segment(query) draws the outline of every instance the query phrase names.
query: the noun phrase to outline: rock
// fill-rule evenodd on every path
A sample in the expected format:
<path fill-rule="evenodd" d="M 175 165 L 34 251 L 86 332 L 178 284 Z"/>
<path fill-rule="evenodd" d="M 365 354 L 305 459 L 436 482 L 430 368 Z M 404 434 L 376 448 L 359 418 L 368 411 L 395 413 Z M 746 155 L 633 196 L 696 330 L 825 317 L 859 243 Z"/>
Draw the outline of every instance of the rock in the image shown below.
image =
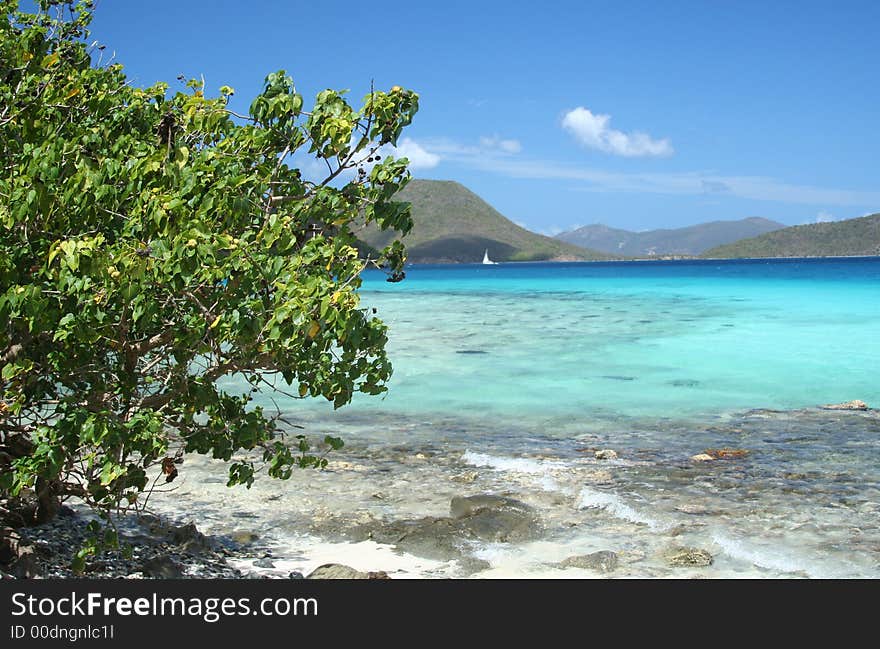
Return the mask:
<path fill-rule="evenodd" d="M 381 543 L 392 545 L 398 550 L 421 557 L 443 561 L 457 559 L 462 556 L 462 540 L 472 538 L 455 519 L 427 517 L 423 519 L 396 521 L 371 527 L 366 537 Z"/>
<path fill-rule="evenodd" d="M 613 482 L 613 475 L 609 471 L 602 469 L 587 473 L 584 477 L 591 482 L 598 484 L 607 484 Z"/>
<path fill-rule="evenodd" d="M 41 571 L 38 565 L 34 546 L 24 541 L 19 533 L 10 527 L 0 528 L 0 565 L 7 570 L 12 576 L 20 578 L 33 578 L 41 576 Z"/>
<path fill-rule="evenodd" d="M 618 455 L 616 451 L 609 449 L 602 449 L 604 450 L 599 450 L 594 453 L 594 457 L 599 460 L 614 460 L 618 459 Z"/>
<path fill-rule="evenodd" d="M 524 512 L 530 511 L 529 507 L 520 501 L 511 498 L 489 494 L 481 494 L 477 495 L 464 497 L 453 497 L 450 503 L 450 513 L 453 518 L 460 518 L 472 515 L 482 510 L 516 510 Z"/>
<path fill-rule="evenodd" d="M 210 549 L 210 542 L 202 533 L 198 531 L 195 524 L 191 522 L 181 526 L 170 526 L 168 530 L 167 537 L 171 543 L 181 546 L 182 551 L 192 554 L 197 554 Z"/>
<path fill-rule="evenodd" d="M 674 547 L 664 553 L 664 557 L 668 565 L 675 567 L 704 567 L 712 565 L 713 561 L 713 557 L 708 551 L 696 548 L 684 547 Z"/>
<path fill-rule="evenodd" d="M 267 569 L 275 568 L 274 562 L 269 558 L 261 558 L 253 563 L 254 567 L 263 568 L 269 568 Z"/>
<path fill-rule="evenodd" d="M 142 567 L 142 571 L 145 577 L 159 578 L 164 579 L 178 579 L 183 578 L 183 573 L 181 567 L 173 560 L 169 557 L 165 556 L 156 556 L 144 562 Z"/>
<path fill-rule="evenodd" d="M 458 521 L 466 531 L 480 540 L 505 543 L 522 542 L 534 539 L 538 536 L 538 527 L 537 520 L 533 515 L 514 510 L 481 510 L 473 515 L 463 518 Z"/>
<path fill-rule="evenodd" d="M 860 400 L 853 400 L 847 402 L 836 404 L 828 404 L 821 406 L 822 409 L 831 410 L 858 410 L 862 411 L 870 409 L 865 402 Z"/>
<path fill-rule="evenodd" d="M 722 448 L 720 449 L 708 449 L 703 452 L 704 455 L 708 455 L 713 459 L 728 459 L 744 457 L 749 454 L 749 450 L 729 448 Z"/>
<path fill-rule="evenodd" d="M 247 545 L 252 543 L 259 539 L 258 535 L 254 533 L 246 531 L 236 530 L 229 535 L 234 542 L 240 545 Z"/>
<path fill-rule="evenodd" d="M 305 579 L 304 575 L 301 572 L 297 571 L 293 571 L 288 574 L 288 579 L 295 579 L 293 580 Z"/>
<path fill-rule="evenodd" d="M 463 576 L 469 576 L 475 573 L 490 569 L 492 565 L 487 561 L 469 556 L 461 558 L 457 562 Z"/>
<path fill-rule="evenodd" d="M 0 529 L 0 565 L 10 565 L 18 558 L 20 549 L 22 542 L 21 536 L 12 527 L 4 527 Z"/>
<path fill-rule="evenodd" d="M 468 471 L 456 475 L 451 478 L 453 481 L 463 483 L 471 483 L 475 482 L 478 477 L 478 471 Z"/>
<path fill-rule="evenodd" d="M 394 546 L 398 550 L 421 557 L 443 561 L 460 560 L 465 556 L 466 543 L 476 541 L 501 542 L 520 542 L 538 538 L 541 529 L 539 520 L 532 508 L 516 499 L 486 494 L 473 496 L 453 498 L 450 505 L 451 517 L 428 517 L 412 520 L 400 520 L 388 522 L 372 521 L 354 530 L 354 538 L 367 539 Z"/>
<path fill-rule="evenodd" d="M 374 572 L 363 572 L 342 564 L 331 564 L 333 563 L 320 566 L 307 576 L 306 579 L 390 579 L 386 573 L 382 571 Z"/>
<path fill-rule="evenodd" d="M 677 537 L 682 535 L 696 527 L 702 527 L 706 524 L 702 523 L 690 523 L 689 525 L 681 524 L 676 525 L 671 528 L 667 531 L 667 534 L 672 537 Z"/>
<path fill-rule="evenodd" d="M 583 555 L 579 555 L 568 557 L 559 564 L 561 568 L 567 568 L 571 567 L 592 570 L 603 573 L 610 573 L 617 569 L 619 562 L 618 556 L 615 552 L 609 551 L 599 551 L 594 553 Z"/>
<path fill-rule="evenodd" d="M 708 454 L 704 453 L 694 455 L 690 457 L 691 461 L 698 462 L 707 462 L 714 461 L 715 458 Z"/>
<path fill-rule="evenodd" d="M 366 574 L 368 574 L 368 579 L 375 580 L 388 580 L 392 578 L 384 571 L 371 571 Z"/>
<path fill-rule="evenodd" d="M 43 576 L 42 572 L 32 551 L 32 547 L 28 546 L 11 567 L 11 574 L 18 578 L 25 578 L 29 579 L 38 578 Z"/>
<path fill-rule="evenodd" d="M 483 494 L 469 497 L 456 497 L 452 499 L 450 507 L 451 514 L 462 530 L 481 540 L 493 542 L 517 542 L 534 539 L 537 535 L 539 526 L 537 518 L 530 506 L 511 498 Z"/>
<path fill-rule="evenodd" d="M 634 550 L 625 550 L 618 553 L 618 558 L 620 562 L 629 564 L 632 563 L 636 563 L 642 561 L 647 557 L 644 551 L 632 549 Z"/>

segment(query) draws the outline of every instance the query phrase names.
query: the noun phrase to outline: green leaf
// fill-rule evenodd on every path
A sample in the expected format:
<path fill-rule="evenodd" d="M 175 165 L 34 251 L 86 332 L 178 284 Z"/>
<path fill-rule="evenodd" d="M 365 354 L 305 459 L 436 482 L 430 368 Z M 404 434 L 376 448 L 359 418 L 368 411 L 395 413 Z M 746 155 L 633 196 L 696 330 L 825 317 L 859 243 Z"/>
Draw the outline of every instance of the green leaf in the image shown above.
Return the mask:
<path fill-rule="evenodd" d="M 207 96 L 202 81 L 190 81 L 188 91 L 171 94 L 165 81 L 144 89 L 134 87 L 119 63 L 96 65 L 85 30 L 92 14 L 88 2 L 77 3 L 72 11 L 33 11 L 12 1 L 14 17 L 0 33 L 0 61 L 0 105 L 11 107 L 0 123 L 3 176 L 0 180 L 0 351 L 21 345 L 24 352 L 2 365 L 3 393 L 0 408 L 24 422 L 46 422 L 33 436 L 34 450 L 0 475 L 0 495 L 44 481 L 83 484 L 87 502 L 103 514 L 144 503 L 139 497 L 155 479 L 174 481 L 178 464 L 190 452 L 226 461 L 230 484 L 251 485 L 257 476 L 248 454 L 263 448 L 270 477 L 285 479 L 298 467 L 324 467 L 327 460 L 312 453 L 305 435 L 290 442 L 258 404 L 285 398 L 278 394 L 228 394 L 224 376 L 240 367 L 266 393 L 265 376 L 278 376 L 305 398 L 321 398 L 343 407 L 355 391 L 380 395 L 392 373 L 385 326 L 358 311 L 357 292 L 364 263 L 357 258 L 353 233 L 366 220 L 401 234 L 412 226 L 409 214 L 392 199 L 408 178 L 405 162 L 381 160 L 362 181 L 311 183 L 297 164 L 309 165 L 305 143 L 328 173 L 339 179 L 356 170 L 340 168 L 349 152 L 380 140 L 394 141 L 415 113 L 417 95 L 409 91 L 375 92 L 360 107 L 350 104 L 344 90 L 323 90 L 308 107 L 285 70 L 270 73 L 250 107 L 253 119 L 232 118 L 226 108 L 234 89 L 223 85 L 216 97 Z M 74 558 L 80 571 L 98 548 L 119 543 L 105 528 L 94 527 L 91 541 Z M 402 277 L 405 249 L 398 243 L 390 245 L 382 262 Z M 322 449 L 341 449 L 342 440 L 326 435 Z"/>

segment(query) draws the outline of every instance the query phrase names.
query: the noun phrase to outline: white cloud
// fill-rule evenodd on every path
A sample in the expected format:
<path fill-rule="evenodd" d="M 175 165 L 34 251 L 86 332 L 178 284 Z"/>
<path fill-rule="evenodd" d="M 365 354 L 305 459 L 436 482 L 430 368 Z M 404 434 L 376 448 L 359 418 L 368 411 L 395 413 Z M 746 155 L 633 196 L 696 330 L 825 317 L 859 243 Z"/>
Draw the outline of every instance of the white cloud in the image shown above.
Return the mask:
<path fill-rule="evenodd" d="M 511 178 L 541 179 L 573 181 L 574 189 L 593 192 L 639 193 L 709 197 L 724 196 L 756 200 L 806 205 L 851 206 L 880 205 L 880 191 L 845 189 L 792 184 L 776 178 L 761 176 L 729 176 L 710 171 L 688 171 L 661 173 L 637 173 L 616 172 L 513 154 L 519 142 L 494 136 L 480 138 L 477 143 L 465 143 L 449 138 L 422 138 L 418 143 L 405 137 L 394 151 L 381 151 L 383 155 L 406 156 L 411 160 L 411 167 L 432 168 L 441 162 L 454 164 Z M 501 146 L 501 142 L 517 143 Z"/>
<path fill-rule="evenodd" d="M 595 114 L 585 107 L 578 107 L 564 114 L 562 125 L 579 142 L 586 147 L 625 157 L 661 157 L 673 155 L 674 149 L 668 139 L 655 139 L 646 133 L 638 132 L 626 133 L 610 128 L 611 115 Z"/>
<path fill-rule="evenodd" d="M 522 149 L 521 143 L 517 140 L 513 139 L 503 139 L 496 135 L 489 137 L 484 136 L 479 138 L 479 144 L 482 149 L 487 150 L 497 150 L 504 153 L 513 154 L 519 153 Z"/>
<path fill-rule="evenodd" d="M 753 176 L 729 176 L 707 171 L 689 171 L 662 173 L 634 173 L 616 172 L 562 163 L 553 160 L 524 158 L 520 156 L 483 155 L 474 147 L 463 146 L 446 139 L 426 141 L 425 146 L 442 155 L 444 160 L 471 168 L 513 178 L 541 179 L 575 181 L 578 190 L 598 192 L 641 193 L 677 195 L 722 195 L 757 200 L 809 205 L 822 204 L 832 206 L 859 206 L 880 204 L 880 191 L 843 189 L 792 184 L 771 177 Z"/>
<path fill-rule="evenodd" d="M 481 136 L 476 143 L 465 143 L 449 138 L 430 138 L 423 141 L 424 146 L 429 150 L 445 159 L 467 160 L 477 158 L 488 160 L 508 158 L 522 151 L 522 146 L 518 140 L 493 135 L 493 136 Z"/>
<path fill-rule="evenodd" d="M 815 221 L 817 223 L 830 222 L 835 220 L 834 216 L 828 211 L 822 210 L 817 215 Z"/>
<path fill-rule="evenodd" d="M 387 145 L 379 149 L 380 155 L 388 156 L 389 155 L 395 158 L 400 158 L 405 157 L 409 159 L 409 169 L 428 169 L 436 167 L 441 162 L 441 157 L 435 153 L 431 153 L 418 143 L 410 138 L 403 138 L 397 146 Z"/>

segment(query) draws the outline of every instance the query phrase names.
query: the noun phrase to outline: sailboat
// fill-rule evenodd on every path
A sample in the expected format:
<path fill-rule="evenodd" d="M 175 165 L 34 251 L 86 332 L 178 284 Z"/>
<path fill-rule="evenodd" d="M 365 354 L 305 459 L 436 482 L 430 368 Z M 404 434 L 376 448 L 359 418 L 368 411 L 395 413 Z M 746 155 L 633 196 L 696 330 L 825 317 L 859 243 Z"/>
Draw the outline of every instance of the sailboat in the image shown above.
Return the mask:
<path fill-rule="evenodd" d="M 486 249 L 484 255 L 484 257 L 482 261 L 482 264 L 489 265 L 494 265 L 498 263 L 498 262 L 491 261 L 488 255 L 488 249 Z"/>

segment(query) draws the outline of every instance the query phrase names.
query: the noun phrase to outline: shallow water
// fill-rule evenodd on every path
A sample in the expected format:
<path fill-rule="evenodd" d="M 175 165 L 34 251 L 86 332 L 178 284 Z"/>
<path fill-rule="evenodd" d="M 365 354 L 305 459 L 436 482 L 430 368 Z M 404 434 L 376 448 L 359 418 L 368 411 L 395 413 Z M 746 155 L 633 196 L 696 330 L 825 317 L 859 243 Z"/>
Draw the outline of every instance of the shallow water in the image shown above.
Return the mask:
<path fill-rule="evenodd" d="M 175 498 L 155 501 L 162 509 L 185 510 L 215 534 L 247 529 L 261 535 L 254 552 L 271 551 L 278 570 L 305 570 L 330 560 L 401 576 L 601 576 L 590 571 L 554 565 L 566 557 L 601 550 L 618 551 L 621 562 L 612 577 L 880 577 L 880 418 L 877 413 L 817 410 L 819 404 L 860 399 L 876 406 L 880 401 L 876 372 L 880 364 L 880 259 L 741 262 L 670 262 L 413 267 L 402 284 L 386 284 L 380 274 L 368 276 L 361 296 L 389 324 L 395 373 L 385 398 L 362 398 L 337 413 L 322 403 L 280 403 L 314 435 L 340 434 L 348 443 L 325 472 L 298 472 L 288 484 L 264 479 L 250 491 L 224 488 L 223 468 L 201 459 L 186 462 Z M 389 546 L 358 538 L 351 530 L 372 522 L 448 515 L 452 496 L 498 493 L 530 503 L 541 518 L 543 534 L 529 543 L 464 543 L 462 554 L 489 562 L 468 569 L 461 560 L 441 561 L 397 553 Z M 671 567 L 663 560 L 663 551 L 677 544 L 709 550 L 715 562 L 706 568 Z M 697 464 L 688 458 L 709 448 L 747 449 L 746 456 Z M 596 460 L 595 449 L 615 449 L 618 460 Z"/>

